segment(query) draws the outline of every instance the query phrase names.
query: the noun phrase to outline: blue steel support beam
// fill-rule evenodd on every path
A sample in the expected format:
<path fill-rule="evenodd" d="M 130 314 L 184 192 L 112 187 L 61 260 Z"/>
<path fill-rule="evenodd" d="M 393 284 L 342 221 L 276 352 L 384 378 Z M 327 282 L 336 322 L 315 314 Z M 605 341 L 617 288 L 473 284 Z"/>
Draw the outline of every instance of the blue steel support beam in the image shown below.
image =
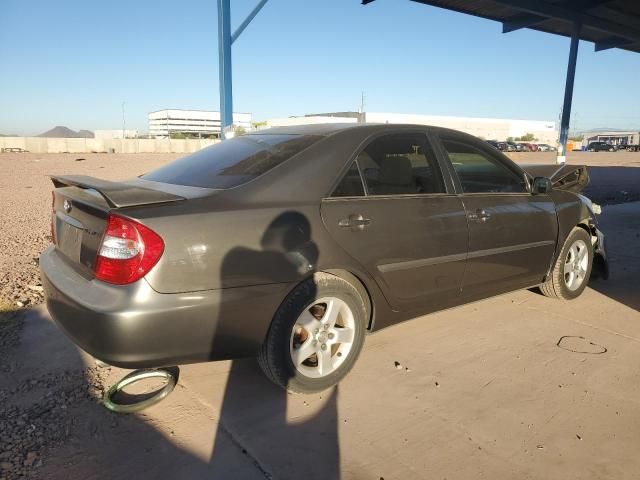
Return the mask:
<path fill-rule="evenodd" d="M 219 57 L 219 75 L 220 107 L 221 137 L 224 138 L 225 129 L 233 124 L 233 103 L 232 88 L 231 37 L 230 12 L 230 0 L 218 0 L 218 35 Z"/>
<path fill-rule="evenodd" d="M 240 25 L 232 35 L 231 32 L 231 23 L 230 0 L 218 0 L 218 35 L 219 57 L 219 86 L 220 106 L 221 138 L 225 138 L 225 129 L 229 127 L 233 124 L 233 106 L 232 83 L 232 61 L 231 46 L 237 39 L 264 6 L 268 0 L 261 0 Z"/>
<path fill-rule="evenodd" d="M 579 42 L 581 26 L 579 22 L 575 22 L 573 26 L 568 63 L 563 106 L 561 120 L 559 146 L 557 160 L 558 165 L 566 163 L 566 151 L 571 111 L 574 82 Z"/>
<path fill-rule="evenodd" d="M 259 2 L 246 18 L 239 26 L 233 34 L 231 38 L 232 43 L 236 41 L 237 39 L 246 28 L 260 11 L 264 6 L 268 0 L 260 0 Z"/>

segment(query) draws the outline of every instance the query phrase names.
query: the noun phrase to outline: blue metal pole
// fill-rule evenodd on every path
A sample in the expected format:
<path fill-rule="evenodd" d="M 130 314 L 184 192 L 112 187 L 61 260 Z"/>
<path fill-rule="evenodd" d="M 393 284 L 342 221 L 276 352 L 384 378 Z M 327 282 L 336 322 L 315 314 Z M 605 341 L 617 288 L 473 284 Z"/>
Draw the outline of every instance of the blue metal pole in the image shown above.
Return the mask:
<path fill-rule="evenodd" d="M 559 146 L 557 160 L 558 165 L 566 163 L 566 152 L 569 129 L 572 101 L 574 82 L 581 25 L 576 21 L 573 26 L 570 49 L 565 88 L 564 100 L 561 119 Z"/>
<path fill-rule="evenodd" d="M 230 10 L 230 0 L 218 0 L 218 35 L 219 57 L 219 73 L 220 107 L 221 135 L 224 139 L 225 129 L 233 124 L 232 76 L 231 47 L 232 43 L 231 33 Z"/>

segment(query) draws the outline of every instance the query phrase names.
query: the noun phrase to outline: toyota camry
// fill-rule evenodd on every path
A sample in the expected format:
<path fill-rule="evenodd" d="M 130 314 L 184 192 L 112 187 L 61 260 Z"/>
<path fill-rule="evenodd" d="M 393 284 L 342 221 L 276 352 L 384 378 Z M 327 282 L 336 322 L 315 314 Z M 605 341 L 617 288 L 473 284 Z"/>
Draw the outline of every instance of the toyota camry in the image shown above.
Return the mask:
<path fill-rule="evenodd" d="M 424 314 L 519 289 L 537 287 L 546 296 L 569 300 L 581 295 L 591 275 L 607 276 L 604 237 L 597 224 L 597 206 L 579 193 L 589 181 L 586 167 L 557 165 L 520 167 L 486 142 L 467 134 L 442 128 L 410 125 L 333 124 L 269 129 L 226 140 L 130 180 L 114 182 L 83 176 L 55 176 L 51 216 L 53 244 L 39 257 L 48 308 L 55 321 L 79 347 L 108 364 L 129 368 L 157 367 L 256 355 L 266 375 L 280 386 L 296 392 L 317 392 L 337 383 L 351 370 L 364 344 L 366 334 Z"/>

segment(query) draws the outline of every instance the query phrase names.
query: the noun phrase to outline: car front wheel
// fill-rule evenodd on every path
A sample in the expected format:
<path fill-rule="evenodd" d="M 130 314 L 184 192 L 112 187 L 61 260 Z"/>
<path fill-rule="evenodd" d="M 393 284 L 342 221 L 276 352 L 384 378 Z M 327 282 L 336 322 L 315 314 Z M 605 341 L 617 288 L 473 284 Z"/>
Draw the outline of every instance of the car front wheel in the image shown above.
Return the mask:
<path fill-rule="evenodd" d="M 593 249 L 590 236 L 582 227 L 574 227 L 567 239 L 548 279 L 540 287 L 541 292 L 548 297 L 570 300 L 578 297 L 585 289 L 591 273 L 593 261 Z"/>
<path fill-rule="evenodd" d="M 318 273 L 299 285 L 289 294 L 276 313 L 258 357 L 260 366 L 268 378 L 278 385 L 290 391 L 300 393 L 311 393 L 324 390 L 336 384 L 351 370 L 362 348 L 368 319 L 365 301 L 358 289 L 346 280 L 331 274 Z"/>

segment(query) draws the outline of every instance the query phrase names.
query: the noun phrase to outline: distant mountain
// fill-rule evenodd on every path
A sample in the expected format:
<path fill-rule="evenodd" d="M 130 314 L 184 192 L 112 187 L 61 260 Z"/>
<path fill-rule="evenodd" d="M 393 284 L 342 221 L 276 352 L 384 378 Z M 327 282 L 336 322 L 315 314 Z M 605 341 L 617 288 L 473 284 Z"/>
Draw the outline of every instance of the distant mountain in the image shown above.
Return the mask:
<path fill-rule="evenodd" d="M 82 129 L 84 130 L 79 130 L 77 133 L 78 137 L 83 138 L 94 138 L 94 132 L 87 130 Z"/>
<path fill-rule="evenodd" d="M 40 137 L 65 138 L 94 138 L 94 133 L 90 131 L 86 130 L 81 130 L 77 132 L 68 128 L 64 126 L 57 126 L 37 136 Z"/>
<path fill-rule="evenodd" d="M 1 134 L 0 132 L 0 137 L 15 137 L 19 135 L 11 134 Z"/>

